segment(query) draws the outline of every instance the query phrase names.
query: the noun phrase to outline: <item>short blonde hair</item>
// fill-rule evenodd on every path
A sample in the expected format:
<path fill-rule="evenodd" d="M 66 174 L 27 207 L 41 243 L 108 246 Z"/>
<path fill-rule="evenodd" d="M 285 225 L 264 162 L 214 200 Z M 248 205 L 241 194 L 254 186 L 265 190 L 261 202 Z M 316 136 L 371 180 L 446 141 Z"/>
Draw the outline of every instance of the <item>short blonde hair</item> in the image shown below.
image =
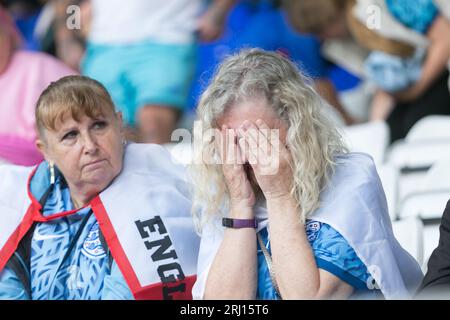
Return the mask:
<path fill-rule="evenodd" d="M 62 78 L 55 82 L 53 82 L 43 91 L 38 100 L 35 112 L 36 125 L 39 135 L 43 136 L 44 129 L 51 130 L 55 130 L 57 126 L 66 116 L 70 115 L 74 120 L 79 121 L 84 115 L 90 118 L 94 118 L 107 115 L 115 112 L 115 107 L 110 95 L 101 83 L 85 76 L 71 75 Z"/>
<path fill-rule="evenodd" d="M 292 155 L 294 183 L 291 193 L 298 205 L 299 221 L 304 221 L 319 205 L 319 196 L 335 166 L 335 154 L 348 152 L 337 128 L 324 114 L 324 110 L 328 105 L 313 88 L 312 81 L 303 75 L 292 62 L 278 54 L 256 49 L 242 51 L 238 54 L 230 57 L 224 61 L 201 98 L 197 111 L 203 132 L 217 128 L 217 121 L 234 103 L 248 99 L 263 97 L 267 100 L 269 105 L 288 126 L 287 145 Z M 229 195 L 225 182 L 221 165 L 206 163 L 204 155 L 209 155 L 216 153 L 214 141 L 201 138 L 202 144 L 190 171 L 194 187 L 193 213 L 199 230 L 213 216 L 226 214 L 229 203 Z M 203 133 L 194 131 L 195 136 Z"/>

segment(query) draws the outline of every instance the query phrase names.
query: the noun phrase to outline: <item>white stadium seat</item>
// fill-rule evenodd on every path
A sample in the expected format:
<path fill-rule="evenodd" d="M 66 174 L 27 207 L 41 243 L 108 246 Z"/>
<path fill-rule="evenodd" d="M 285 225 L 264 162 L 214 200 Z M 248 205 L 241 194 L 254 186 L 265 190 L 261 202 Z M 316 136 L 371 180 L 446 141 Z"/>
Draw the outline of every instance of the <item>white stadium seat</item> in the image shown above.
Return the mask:
<path fill-rule="evenodd" d="M 440 159 L 446 158 L 450 158 L 450 116 L 429 116 L 420 120 L 413 126 L 405 139 L 393 145 L 389 153 L 388 162 L 399 168 L 428 168 Z"/>
<path fill-rule="evenodd" d="M 371 155 L 377 165 L 384 162 L 386 151 L 389 144 L 389 128 L 385 122 L 370 122 L 370 123 L 355 125 L 343 128 L 343 136 L 350 150 L 354 152 L 362 152 Z"/>
<path fill-rule="evenodd" d="M 398 170 L 394 167 L 388 164 L 384 164 L 380 165 L 377 165 L 377 170 L 385 192 L 389 213 L 392 221 L 396 220 L 397 216 L 398 192 L 398 181 L 399 175 Z"/>
<path fill-rule="evenodd" d="M 390 151 L 388 157 L 388 162 L 400 169 L 408 168 L 411 169 L 422 168 L 426 169 L 433 165 L 437 160 L 445 158 L 450 158 L 450 141 L 444 142 L 445 141 L 437 142 L 426 142 L 424 141 L 420 142 L 408 143 L 404 141 L 395 144 Z"/>
<path fill-rule="evenodd" d="M 402 247 L 416 259 L 420 266 L 423 264 L 423 224 L 421 220 L 417 218 L 412 217 L 394 222 L 392 224 L 395 237 L 396 237 Z"/>
<path fill-rule="evenodd" d="M 420 182 L 414 187 L 411 186 L 409 192 L 401 198 L 400 218 L 411 216 L 416 216 L 425 219 L 439 219 L 443 212 L 445 205 L 450 198 L 450 158 L 444 158 L 433 165 Z"/>
<path fill-rule="evenodd" d="M 407 143 L 422 142 L 426 141 L 435 143 L 436 142 L 450 142 L 450 116 L 432 115 L 433 116 L 428 116 L 418 121 L 410 130 L 406 138 L 405 139 Z"/>

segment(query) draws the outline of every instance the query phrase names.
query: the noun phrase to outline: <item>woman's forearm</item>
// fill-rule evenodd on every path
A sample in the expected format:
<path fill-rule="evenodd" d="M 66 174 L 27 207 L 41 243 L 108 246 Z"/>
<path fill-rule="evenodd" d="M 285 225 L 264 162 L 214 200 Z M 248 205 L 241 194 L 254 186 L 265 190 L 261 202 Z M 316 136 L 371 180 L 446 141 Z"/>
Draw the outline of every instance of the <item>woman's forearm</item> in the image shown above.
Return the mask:
<path fill-rule="evenodd" d="M 429 86 L 434 81 L 437 79 L 445 68 L 450 58 L 450 37 L 442 36 L 450 33 L 450 22 L 446 20 L 443 16 L 439 16 L 433 24 L 427 35 L 431 43 L 428 56 L 427 57 L 424 65 L 423 74 L 425 84 Z"/>
<path fill-rule="evenodd" d="M 319 270 L 316 264 L 312 250 L 306 235 L 304 224 L 300 222 L 294 199 L 289 198 L 287 199 L 267 200 L 267 206 L 269 217 L 269 230 L 273 263 L 273 267 L 275 272 L 278 285 L 283 299 L 316 299 L 320 288 L 320 279 Z"/>
<path fill-rule="evenodd" d="M 246 228 L 244 229 L 227 229 L 224 234 L 224 238 L 211 267 L 207 280 L 205 290 L 204 299 L 256 299 L 257 273 L 257 261 L 256 232 L 254 229 Z"/>
<path fill-rule="evenodd" d="M 450 32 L 450 23 L 441 16 L 435 19 L 437 20 L 433 24 L 428 33 L 427 36 L 430 42 L 430 45 L 428 49 L 427 55 L 423 64 L 421 77 L 412 87 L 401 93 L 396 96 L 399 101 L 408 101 L 413 100 L 425 93 L 428 89 L 436 80 L 446 68 L 450 57 L 450 38 L 441 36 Z"/>

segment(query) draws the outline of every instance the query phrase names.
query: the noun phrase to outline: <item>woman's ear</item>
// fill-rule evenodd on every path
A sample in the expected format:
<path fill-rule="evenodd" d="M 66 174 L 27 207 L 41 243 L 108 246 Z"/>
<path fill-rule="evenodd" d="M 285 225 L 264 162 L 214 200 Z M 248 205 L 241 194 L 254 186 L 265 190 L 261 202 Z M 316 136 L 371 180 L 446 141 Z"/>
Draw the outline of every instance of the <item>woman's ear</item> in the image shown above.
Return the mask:
<path fill-rule="evenodd" d="M 124 136 L 125 135 L 125 131 L 123 123 L 123 116 L 121 111 L 117 111 L 119 112 L 116 112 L 117 125 L 119 126 L 121 134 Z"/>
<path fill-rule="evenodd" d="M 117 111 L 119 112 L 116 112 L 116 115 L 118 122 L 122 127 L 123 125 L 123 116 L 121 111 Z"/>
<path fill-rule="evenodd" d="M 35 144 L 37 148 L 44 157 L 46 161 L 49 161 L 47 149 L 47 147 L 44 141 L 43 140 L 38 138 L 35 143 Z"/>

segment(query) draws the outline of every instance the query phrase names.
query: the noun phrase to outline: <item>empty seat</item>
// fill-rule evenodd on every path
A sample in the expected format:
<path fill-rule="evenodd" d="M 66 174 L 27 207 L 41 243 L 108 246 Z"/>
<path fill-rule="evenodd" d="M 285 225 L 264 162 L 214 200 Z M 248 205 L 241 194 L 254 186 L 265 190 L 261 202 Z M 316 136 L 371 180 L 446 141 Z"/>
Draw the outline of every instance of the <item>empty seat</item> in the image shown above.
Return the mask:
<path fill-rule="evenodd" d="M 416 259 L 418 263 L 422 266 L 423 262 L 423 224 L 421 220 L 415 217 L 411 217 L 409 218 L 396 221 L 392 223 L 394 234 L 401 246 Z"/>
<path fill-rule="evenodd" d="M 399 174 L 397 169 L 391 165 L 387 164 L 377 165 L 377 170 L 385 192 L 389 213 L 392 221 L 397 220 L 398 209 L 397 204 L 398 206 L 398 182 Z"/>
<path fill-rule="evenodd" d="M 445 158 L 450 158 L 450 116 L 442 116 L 434 115 L 423 118 L 413 126 L 405 139 L 396 143 L 390 148 L 388 156 L 388 162 L 404 170 L 425 170 L 431 166 L 440 159 Z"/>
<path fill-rule="evenodd" d="M 350 151 L 367 153 L 372 156 L 376 164 L 380 164 L 384 162 L 387 148 L 389 144 L 389 129 L 386 123 L 381 121 L 379 122 L 373 122 L 362 124 L 346 127 L 343 130 L 343 136 L 350 150 Z"/>
<path fill-rule="evenodd" d="M 423 142 L 426 141 L 434 143 L 439 142 L 450 142 L 450 116 L 436 115 L 432 115 L 424 118 L 420 120 L 412 127 L 408 133 L 407 137 L 405 139 L 407 143 Z"/>
<path fill-rule="evenodd" d="M 435 163 L 422 179 L 421 183 L 416 183 L 416 185 L 409 186 L 409 192 L 402 197 L 400 205 L 400 218 L 411 216 L 416 216 L 425 219 L 439 219 L 441 216 L 446 203 L 450 198 L 450 158 L 444 158 Z"/>

